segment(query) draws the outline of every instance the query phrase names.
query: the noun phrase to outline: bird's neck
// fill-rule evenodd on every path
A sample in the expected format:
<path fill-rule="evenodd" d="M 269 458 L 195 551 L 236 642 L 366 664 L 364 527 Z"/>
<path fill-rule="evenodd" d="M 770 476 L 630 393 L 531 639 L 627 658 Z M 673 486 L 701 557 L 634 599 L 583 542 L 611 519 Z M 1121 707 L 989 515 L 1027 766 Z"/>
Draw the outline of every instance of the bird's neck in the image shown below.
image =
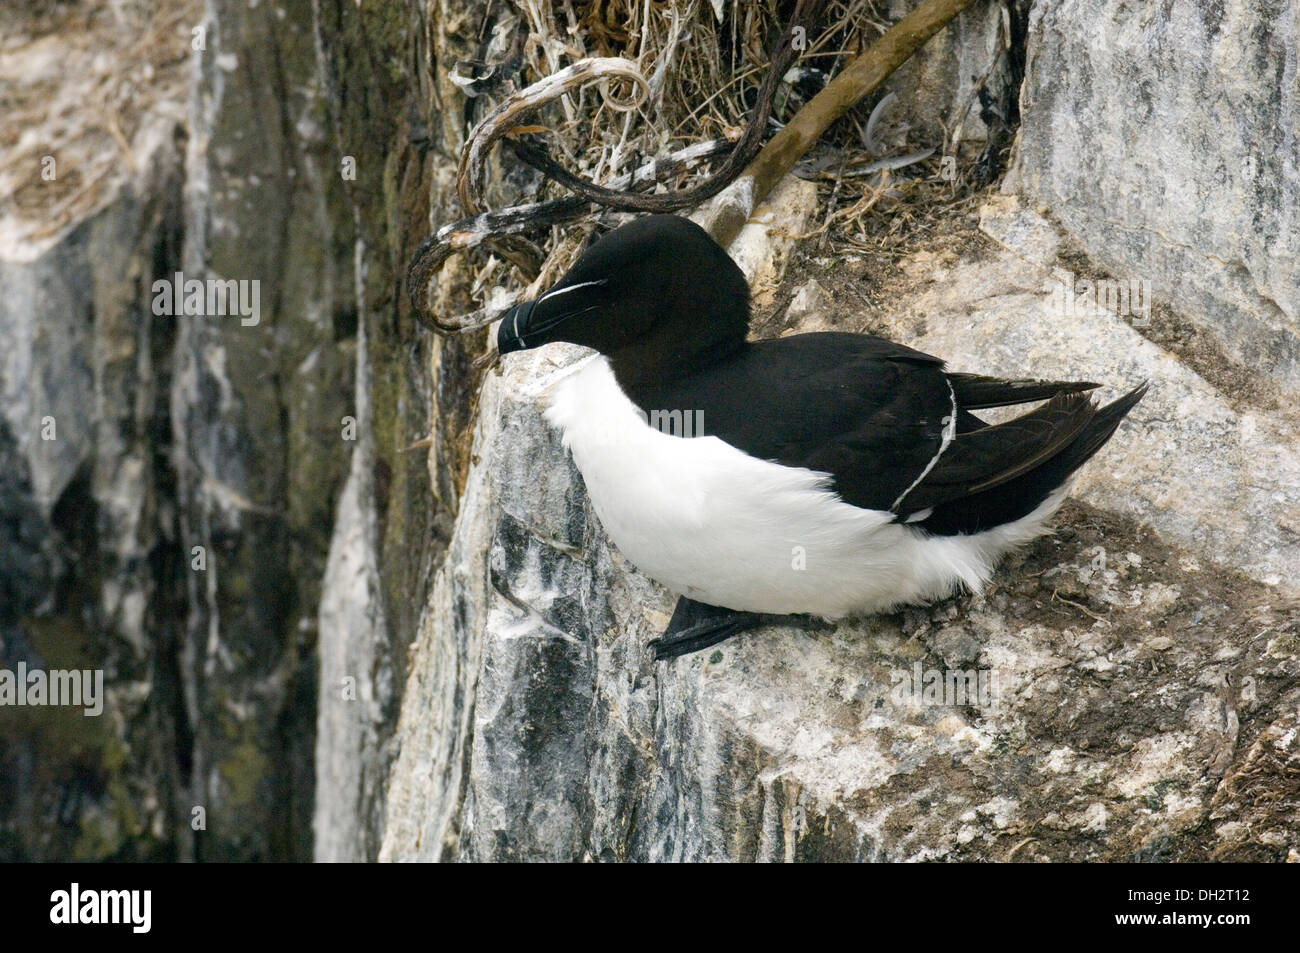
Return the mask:
<path fill-rule="evenodd" d="M 659 353 L 651 361 L 647 355 L 621 354 L 608 358 L 619 388 L 632 402 L 646 412 L 663 407 L 669 396 L 684 389 L 689 390 L 688 379 L 722 368 L 742 355 L 749 346 L 743 339 L 666 357 Z"/>
<path fill-rule="evenodd" d="M 748 346 L 742 336 L 739 340 L 732 339 L 701 343 L 691 346 L 674 345 L 664 346 L 649 346 L 637 345 L 623 349 L 607 357 L 617 380 L 625 392 L 647 386 L 658 386 L 674 380 L 695 375 L 733 359 Z"/>
<path fill-rule="evenodd" d="M 693 316 L 659 324 L 654 332 L 607 355 L 615 375 L 623 389 L 649 384 L 657 385 L 683 377 L 694 375 L 733 358 L 745 349 L 749 320 L 748 307 L 715 314 L 704 320 Z"/>

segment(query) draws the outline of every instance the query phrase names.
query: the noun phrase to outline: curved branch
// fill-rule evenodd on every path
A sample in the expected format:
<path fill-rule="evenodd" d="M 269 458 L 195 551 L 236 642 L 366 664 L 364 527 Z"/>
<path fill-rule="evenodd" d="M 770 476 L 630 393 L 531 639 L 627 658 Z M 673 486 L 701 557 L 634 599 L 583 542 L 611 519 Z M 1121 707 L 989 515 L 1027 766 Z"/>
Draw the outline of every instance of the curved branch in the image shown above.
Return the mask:
<path fill-rule="evenodd" d="M 632 62 L 616 57 L 584 59 L 531 85 L 508 98 L 485 116 L 471 131 L 458 168 L 458 193 L 464 211 L 471 216 L 483 212 L 482 197 L 483 162 L 492 145 L 499 139 L 550 102 L 571 90 L 594 80 L 627 79 L 635 83 L 640 95 L 627 102 L 611 102 L 611 108 L 624 110 L 634 108 L 650 94 L 649 84 Z"/>

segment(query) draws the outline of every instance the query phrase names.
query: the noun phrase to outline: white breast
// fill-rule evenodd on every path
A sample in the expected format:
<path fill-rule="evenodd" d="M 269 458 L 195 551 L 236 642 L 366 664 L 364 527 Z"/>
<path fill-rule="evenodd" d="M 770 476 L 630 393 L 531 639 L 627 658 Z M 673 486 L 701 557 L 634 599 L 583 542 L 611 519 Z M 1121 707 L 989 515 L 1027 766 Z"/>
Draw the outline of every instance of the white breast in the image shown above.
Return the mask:
<path fill-rule="evenodd" d="M 894 521 L 891 513 L 850 506 L 829 489 L 828 475 L 755 459 L 715 437 L 684 438 L 655 430 L 620 389 L 606 358 L 597 355 L 555 387 L 547 420 L 562 430 L 604 529 L 626 557 L 656 582 L 698 601 L 739 610 L 773 613 L 808 613 L 833 618 L 942 597 L 959 585 L 982 587 L 1001 553 L 1042 533 L 1044 523 L 1065 495 L 1062 488 L 1026 519 L 971 536 L 935 537 Z M 657 408 L 693 419 L 696 408 Z"/>

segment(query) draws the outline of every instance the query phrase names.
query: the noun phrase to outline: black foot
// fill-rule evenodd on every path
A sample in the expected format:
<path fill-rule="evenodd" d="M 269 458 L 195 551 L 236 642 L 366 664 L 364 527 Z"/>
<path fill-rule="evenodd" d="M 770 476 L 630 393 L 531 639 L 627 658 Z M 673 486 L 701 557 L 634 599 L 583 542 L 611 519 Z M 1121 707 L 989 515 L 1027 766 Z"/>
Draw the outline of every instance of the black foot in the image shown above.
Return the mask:
<path fill-rule="evenodd" d="M 652 640 L 647 644 L 654 649 L 656 660 L 676 657 L 706 649 L 742 632 L 767 624 L 815 627 L 819 624 L 810 617 L 798 615 L 778 615 L 738 611 L 702 603 L 680 597 L 668 627 L 661 637 Z"/>

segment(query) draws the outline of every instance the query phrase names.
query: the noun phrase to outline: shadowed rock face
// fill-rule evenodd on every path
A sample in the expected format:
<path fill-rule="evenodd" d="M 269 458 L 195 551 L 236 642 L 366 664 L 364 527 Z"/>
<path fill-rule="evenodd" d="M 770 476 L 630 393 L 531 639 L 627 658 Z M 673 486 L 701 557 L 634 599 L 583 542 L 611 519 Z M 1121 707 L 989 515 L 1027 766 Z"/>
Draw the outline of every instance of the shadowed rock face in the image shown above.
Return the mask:
<path fill-rule="evenodd" d="M 0 858 L 304 859 L 374 857 L 382 828 L 382 794 L 409 644 L 449 530 L 464 470 L 475 341 L 435 342 L 414 335 L 400 281 L 413 246 L 429 232 L 429 202 L 450 206 L 451 179 L 429 180 L 465 133 L 455 89 L 444 74 L 457 59 L 473 57 L 484 5 L 471 3 L 433 30 L 448 64 L 433 74 L 417 68 L 430 27 L 422 4 L 175 2 L 156 4 L 60 4 L 2 14 L 7 44 L 0 61 L 5 107 L 57 103 L 61 126 L 48 129 L 59 177 L 46 183 L 27 140 L 5 140 L 0 209 L 0 464 L 0 667 L 77 665 L 105 670 L 106 712 L 95 720 L 61 709 L 0 710 Z M 152 283 L 175 275 L 260 282 L 260 318 L 154 314 Z M 466 310 L 464 281 L 454 262 L 444 275 L 447 306 Z M 102 82 L 117 96 L 106 113 L 82 89 Z M 40 439 L 43 417 L 56 420 L 57 440 Z M 431 436 L 431 451 L 407 449 Z"/>
<path fill-rule="evenodd" d="M 81 197 L 81 220 L 64 221 L 57 199 L 4 208 L 5 262 L 0 264 L 0 333 L 12 347 L 0 373 L 7 458 L 3 508 L 17 514 L 3 572 L 22 594 L 4 612 L 3 667 L 102 668 L 107 698 L 99 719 L 66 709 L 5 710 L 0 740 L 0 856 L 33 859 L 242 859 L 305 856 L 309 850 L 314 705 L 313 620 L 344 446 L 318 448 L 346 409 L 351 345 L 331 333 L 338 289 L 313 282 L 335 252 L 313 140 L 294 126 L 307 107 L 281 76 L 254 68 L 231 70 L 231 50 L 311 79 L 316 53 L 304 24 L 235 4 L 180 3 L 56 10 L 68 23 L 26 22 L 32 48 L 69 63 L 94 48 L 107 60 L 106 89 L 136 91 L 113 107 L 124 143 L 104 150 L 103 112 L 89 103 L 69 105 L 55 139 L 59 186 L 74 194 L 106 152 L 109 172 Z M 261 313 L 256 325 L 229 314 L 174 315 L 154 309 L 155 280 L 189 276 L 259 282 Z M 63 83 L 57 73 L 23 79 L 74 90 L 81 73 Z M 190 48 L 191 26 L 206 28 L 204 50 Z M 136 58 L 115 62 L 122 46 L 139 42 Z M 52 440 L 41 429 L 47 415 L 55 428 Z M 194 829 L 198 807 L 207 829 Z"/>
<path fill-rule="evenodd" d="M 317 615 L 338 499 L 356 441 L 344 439 L 344 417 L 359 414 L 353 381 L 361 313 L 379 395 L 366 394 L 371 445 L 358 461 L 383 477 L 364 505 L 376 523 L 388 585 L 416 591 L 437 541 L 426 459 L 401 449 L 429 429 L 427 355 L 409 347 L 395 314 L 397 266 L 407 255 L 398 231 L 425 231 L 420 159 L 405 134 L 403 80 L 388 68 L 340 70 L 337 62 L 364 45 L 379 63 L 407 62 L 391 45 L 404 43 L 406 10 L 357 12 L 355 4 L 214 2 L 60 7 L 46 20 L 16 18 L 6 38 L 30 31 L 30 45 L 6 47 L 21 63 L 78 63 L 83 49 L 98 50 L 113 86 L 136 90 L 114 116 L 130 147 L 121 155 L 91 103 L 63 114 L 60 135 L 87 126 L 56 149 L 58 191 L 45 196 L 36 164 L 15 205 L 0 206 L 0 331 L 7 355 L 0 363 L 0 512 L 4 513 L 0 666 L 103 668 L 107 699 L 100 719 L 61 709 L 0 710 L 0 857 L 48 860 L 78 858 L 308 859 L 311 855 L 317 680 Z M 257 281 L 261 317 L 155 314 L 153 281 L 184 276 Z M 395 721 L 392 645 L 411 640 L 414 623 L 400 606 L 388 612 L 371 672 L 391 685 L 373 717 Z M 7 96 L 64 96 L 58 75 L 8 71 Z M 84 182 L 107 149 L 109 171 L 70 222 L 50 214 Z M 156 34 L 178 49 L 145 47 L 125 66 L 112 57 Z M 354 181 L 339 175 L 344 153 L 357 161 Z M 45 416 L 56 420 L 57 440 L 40 438 Z M 202 26 L 203 50 L 191 48 L 192 29 Z M 5 163 L 9 175 L 24 176 L 27 163 Z M 385 202 L 385 188 L 410 196 Z M 207 828 L 193 827 L 199 806 Z"/>

